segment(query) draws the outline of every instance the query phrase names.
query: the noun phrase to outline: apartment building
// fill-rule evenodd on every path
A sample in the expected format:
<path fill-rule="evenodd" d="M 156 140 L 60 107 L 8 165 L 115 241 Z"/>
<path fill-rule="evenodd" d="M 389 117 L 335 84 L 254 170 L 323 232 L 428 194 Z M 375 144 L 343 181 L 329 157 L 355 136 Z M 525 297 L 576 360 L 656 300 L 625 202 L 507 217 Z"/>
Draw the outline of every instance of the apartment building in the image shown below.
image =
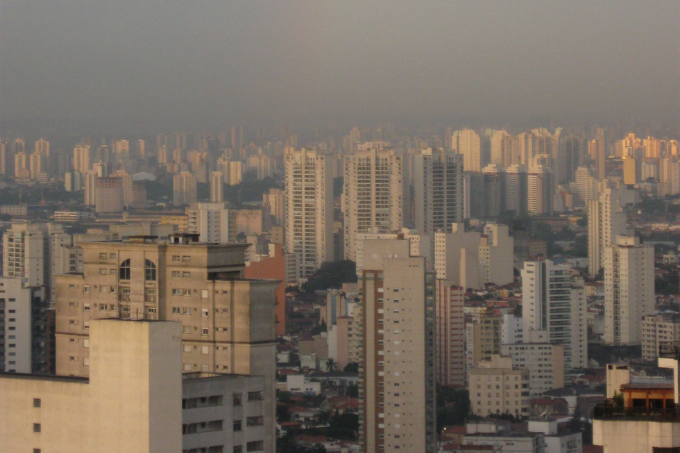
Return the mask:
<path fill-rule="evenodd" d="M 469 371 L 469 389 L 471 405 L 471 410 L 475 415 L 483 417 L 493 414 L 508 414 L 518 417 L 528 416 L 529 411 L 530 389 L 530 369 L 514 369 L 511 357 L 494 354 L 490 359 L 481 361 L 478 366 Z"/>
<path fill-rule="evenodd" d="M 662 314 L 652 314 L 643 316 L 642 321 L 642 356 L 643 360 L 652 361 L 657 360 L 659 353 L 659 347 L 665 343 L 676 343 L 680 342 L 680 314 L 675 313 L 671 314 L 664 313 Z"/>
<path fill-rule="evenodd" d="M 606 248 L 616 243 L 616 236 L 628 234 L 626 215 L 621 206 L 619 190 L 615 188 L 607 181 L 598 183 L 598 199 L 587 201 L 588 215 L 588 245 L 589 273 L 593 278 L 604 266 L 604 252 Z"/>
<path fill-rule="evenodd" d="M 360 387 L 360 442 L 365 453 L 402 450 L 434 453 L 436 449 L 435 362 L 435 286 L 434 275 L 426 271 L 424 257 L 410 257 L 408 240 L 367 240 L 364 245 L 366 260 L 361 282 L 363 289 L 363 361 L 361 365 L 362 383 Z"/>
<path fill-rule="evenodd" d="M 544 342 L 564 346 L 564 366 L 567 373 L 575 368 L 587 368 L 587 308 L 583 279 L 572 277 L 570 267 L 566 265 L 556 264 L 549 260 L 525 262 L 521 273 L 522 279 L 523 340 L 525 343 Z"/>
<path fill-rule="evenodd" d="M 272 280 L 248 280 L 243 278 L 245 244 L 199 244 L 197 235 L 174 234 L 166 244 L 151 237 L 134 237 L 127 241 L 83 243 L 83 274 L 56 275 L 56 368 L 59 375 L 88 376 L 90 368 L 89 328 L 93 320 L 100 318 L 114 318 L 179 321 L 182 325 L 182 354 L 181 367 L 184 372 L 220 372 L 265 376 L 265 425 L 269 429 L 265 441 L 265 451 L 271 451 L 274 440 L 275 401 L 274 394 L 276 338 L 275 327 L 275 292 L 280 282 Z"/>
<path fill-rule="evenodd" d="M 564 387 L 564 350 L 563 346 L 552 345 L 548 343 L 521 343 L 517 344 L 503 344 L 501 347 L 501 354 L 512 358 L 513 367 L 516 369 L 528 369 L 530 373 L 529 386 L 531 396 L 540 395 L 547 391 Z"/>
<path fill-rule="evenodd" d="M 436 337 L 437 383 L 442 386 L 464 386 L 466 381 L 465 366 L 465 333 L 464 304 L 464 290 L 460 286 L 453 285 L 450 281 L 436 280 Z"/>
<path fill-rule="evenodd" d="M 494 313 L 493 309 L 485 308 L 474 318 L 466 324 L 466 337 L 465 348 L 467 372 L 469 377 L 469 371 L 478 366 L 480 362 L 491 359 L 493 355 L 500 354 L 502 326 L 502 320 L 501 316 Z"/>
<path fill-rule="evenodd" d="M 333 191 L 332 162 L 327 156 L 316 150 L 285 148 L 285 238 L 286 252 L 296 255 L 296 266 L 290 269 L 289 278 L 296 280 L 310 276 L 325 262 L 333 260 Z"/>
<path fill-rule="evenodd" d="M 357 236 L 360 233 L 391 233 L 400 230 L 403 226 L 403 199 L 404 195 L 403 170 L 403 159 L 385 142 L 369 142 L 358 146 L 357 152 L 345 158 L 343 210 L 344 214 L 345 258 L 356 262 L 356 252 L 359 240 Z"/>
<path fill-rule="evenodd" d="M 654 247 L 643 245 L 640 238 L 635 236 L 617 236 L 613 245 L 605 248 L 604 252 L 605 286 L 605 343 L 613 345 L 639 345 L 642 341 L 642 320 L 644 316 L 653 314 L 655 309 L 654 265 Z"/>
<path fill-rule="evenodd" d="M 449 230 L 451 223 L 462 223 L 464 211 L 464 196 L 463 156 L 450 151 L 427 148 L 420 151 L 420 153 L 414 156 L 413 172 L 415 195 L 415 222 L 416 230 L 421 234 L 433 239 L 435 230 Z"/>
<path fill-rule="evenodd" d="M 33 287 L 27 286 L 28 280 L 20 277 L 0 278 L 0 371 L 11 373 L 34 373 L 45 374 L 54 372 L 53 341 L 52 337 L 53 329 L 53 312 L 50 308 L 50 302 L 48 298 L 48 290 L 46 286 Z"/>

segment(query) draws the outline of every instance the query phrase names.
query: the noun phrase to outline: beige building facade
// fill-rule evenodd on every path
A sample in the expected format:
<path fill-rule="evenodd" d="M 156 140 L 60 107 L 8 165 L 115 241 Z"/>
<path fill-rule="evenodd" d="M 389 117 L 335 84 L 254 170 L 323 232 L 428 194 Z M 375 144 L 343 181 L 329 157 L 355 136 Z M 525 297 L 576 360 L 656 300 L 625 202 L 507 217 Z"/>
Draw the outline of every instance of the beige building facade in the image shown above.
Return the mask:
<path fill-rule="evenodd" d="M 180 321 L 182 325 L 182 371 L 233 373 L 264 376 L 267 387 L 265 393 L 265 425 L 270 427 L 265 442 L 266 451 L 272 451 L 274 439 L 275 403 L 274 393 L 276 340 L 275 327 L 275 291 L 280 282 L 271 280 L 243 280 L 245 245 L 196 243 L 197 235 L 171 235 L 169 243 L 160 243 L 149 237 L 131 238 L 128 242 L 118 241 L 81 244 L 83 251 L 83 273 L 56 276 L 56 361 L 57 375 L 88 376 L 90 371 L 89 329 L 94 319 L 113 318 Z"/>

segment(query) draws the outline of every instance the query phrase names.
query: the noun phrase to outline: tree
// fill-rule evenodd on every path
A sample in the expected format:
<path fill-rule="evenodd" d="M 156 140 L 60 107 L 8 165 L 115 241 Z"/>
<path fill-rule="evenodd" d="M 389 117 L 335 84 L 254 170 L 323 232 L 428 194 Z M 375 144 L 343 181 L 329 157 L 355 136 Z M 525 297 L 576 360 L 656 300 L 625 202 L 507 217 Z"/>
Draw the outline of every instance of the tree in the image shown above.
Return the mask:
<path fill-rule="evenodd" d="M 350 440 L 356 440 L 358 435 L 359 427 L 359 418 L 357 414 L 351 413 L 343 413 L 333 416 L 329 421 L 329 426 L 327 429 L 327 436 L 337 439 Z"/>
<path fill-rule="evenodd" d="M 328 358 L 327 361 L 327 368 L 328 372 L 332 372 L 337 371 L 337 364 L 334 359 L 330 358 Z"/>
<path fill-rule="evenodd" d="M 358 373 L 359 371 L 359 364 L 355 362 L 351 362 L 346 365 L 343 371 L 349 373 Z"/>
<path fill-rule="evenodd" d="M 302 290 L 309 293 L 319 290 L 326 290 L 332 288 L 341 288 L 343 283 L 357 283 L 356 265 L 353 261 L 347 260 L 336 262 L 327 262 L 322 264 L 321 268 L 316 271 L 302 286 Z"/>

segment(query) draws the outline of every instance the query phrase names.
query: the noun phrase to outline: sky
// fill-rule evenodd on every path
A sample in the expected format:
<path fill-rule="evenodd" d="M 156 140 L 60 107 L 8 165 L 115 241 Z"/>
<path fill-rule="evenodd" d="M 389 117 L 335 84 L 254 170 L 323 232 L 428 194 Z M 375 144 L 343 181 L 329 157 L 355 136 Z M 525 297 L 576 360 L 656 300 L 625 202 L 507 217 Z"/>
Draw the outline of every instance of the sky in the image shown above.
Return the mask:
<path fill-rule="evenodd" d="M 0 0 L 0 120 L 68 118 L 75 121 L 138 122 L 154 128 L 233 125 L 273 125 L 312 126 L 386 121 L 443 123 L 471 118 L 481 121 L 510 123 L 532 117 L 549 118 L 557 122 L 586 124 L 625 121 L 678 124 L 680 115 L 680 0 L 430 0 L 426 1 L 224 0 Z"/>

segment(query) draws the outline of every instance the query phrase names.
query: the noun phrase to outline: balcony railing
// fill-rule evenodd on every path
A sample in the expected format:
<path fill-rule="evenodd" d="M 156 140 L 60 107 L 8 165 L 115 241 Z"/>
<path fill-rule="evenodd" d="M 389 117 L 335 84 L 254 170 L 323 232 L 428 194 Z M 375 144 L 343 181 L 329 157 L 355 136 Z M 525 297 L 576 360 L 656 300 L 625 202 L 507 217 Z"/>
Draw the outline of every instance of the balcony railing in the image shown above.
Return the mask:
<path fill-rule="evenodd" d="M 668 342 L 660 342 L 659 347 L 659 357 L 662 358 L 680 359 L 680 342 L 666 341 Z"/>
<path fill-rule="evenodd" d="M 648 408 L 644 407 L 621 407 L 608 403 L 596 405 L 594 409 L 594 419 L 599 420 L 641 420 L 667 422 L 680 422 L 680 414 L 676 407 L 657 408 L 653 407 Z"/>

